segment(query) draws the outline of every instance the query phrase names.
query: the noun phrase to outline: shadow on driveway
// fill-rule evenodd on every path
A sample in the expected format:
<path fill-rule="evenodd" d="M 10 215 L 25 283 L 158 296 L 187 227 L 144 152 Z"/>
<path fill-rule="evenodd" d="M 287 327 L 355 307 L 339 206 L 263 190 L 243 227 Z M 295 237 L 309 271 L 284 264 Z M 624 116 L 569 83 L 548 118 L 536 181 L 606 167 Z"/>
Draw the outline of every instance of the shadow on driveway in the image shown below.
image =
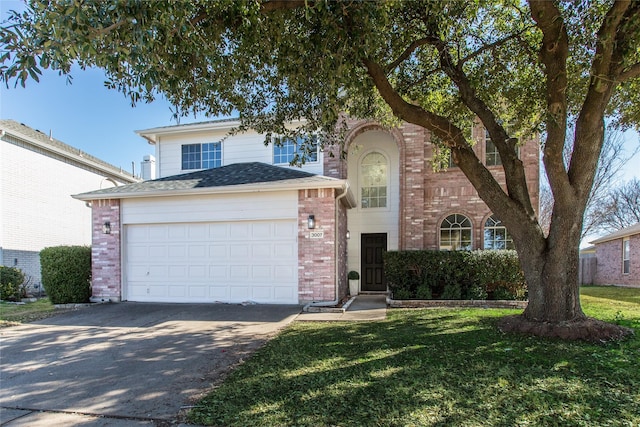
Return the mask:
<path fill-rule="evenodd" d="M 300 311 L 300 306 L 271 305 L 173 304 L 127 303 L 98 305 L 24 325 L 0 330 L 2 356 L 0 400 L 0 407 L 153 419 L 175 420 L 182 407 L 189 405 L 220 380 L 230 367 L 242 361 L 276 332 L 293 320 Z"/>

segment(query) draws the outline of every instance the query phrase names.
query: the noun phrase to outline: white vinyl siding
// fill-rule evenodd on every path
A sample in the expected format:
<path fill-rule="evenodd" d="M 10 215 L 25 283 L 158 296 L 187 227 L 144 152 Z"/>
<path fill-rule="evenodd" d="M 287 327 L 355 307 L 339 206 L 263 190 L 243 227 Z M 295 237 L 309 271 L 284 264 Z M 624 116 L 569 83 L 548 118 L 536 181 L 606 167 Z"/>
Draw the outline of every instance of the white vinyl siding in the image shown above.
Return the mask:
<path fill-rule="evenodd" d="M 252 162 L 260 162 L 273 165 L 273 147 L 264 145 L 264 135 L 253 132 L 248 132 L 228 137 L 226 131 L 203 131 L 190 133 L 165 135 L 160 136 L 156 148 L 156 156 L 158 165 L 159 178 L 180 174 L 185 172 L 182 168 L 182 145 L 189 144 L 195 144 L 213 141 L 222 141 L 222 157 L 221 166 L 237 163 Z M 300 169 L 311 173 L 322 174 L 323 170 L 322 151 L 318 155 L 318 161 L 305 164 Z M 279 165 L 286 167 L 288 165 Z"/>

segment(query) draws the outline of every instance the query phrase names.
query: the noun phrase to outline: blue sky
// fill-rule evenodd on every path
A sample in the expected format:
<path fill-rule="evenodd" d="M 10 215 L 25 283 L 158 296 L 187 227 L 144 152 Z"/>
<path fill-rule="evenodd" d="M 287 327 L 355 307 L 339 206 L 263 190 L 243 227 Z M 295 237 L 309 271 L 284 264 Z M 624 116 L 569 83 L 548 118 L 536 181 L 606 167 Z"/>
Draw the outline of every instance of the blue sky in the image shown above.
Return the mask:
<path fill-rule="evenodd" d="M 150 104 L 140 103 L 134 109 L 128 100 L 119 92 L 105 88 L 103 83 L 105 79 L 102 71 L 97 69 L 80 70 L 75 68 L 72 73 L 73 83 L 68 85 L 64 76 L 59 76 L 57 72 L 45 71 L 40 82 L 28 81 L 26 88 L 11 86 L 7 89 L 3 84 L 0 89 L 0 118 L 15 120 L 48 134 L 50 130 L 55 138 L 130 172 L 134 161 L 136 173 L 139 173 L 140 163 L 144 154 L 153 154 L 154 148 L 133 131 L 176 124 L 166 100 L 158 99 Z M 626 181 L 634 177 L 640 177 L 640 154 L 627 164 L 621 175 L 621 179 Z M 21 8 L 20 2 L 0 0 L 0 15 L 4 21 L 7 10 Z M 638 133 L 634 131 L 627 131 L 624 136 L 629 150 L 640 144 Z M 208 119 L 205 117 L 190 117 L 181 119 L 182 124 Z"/>

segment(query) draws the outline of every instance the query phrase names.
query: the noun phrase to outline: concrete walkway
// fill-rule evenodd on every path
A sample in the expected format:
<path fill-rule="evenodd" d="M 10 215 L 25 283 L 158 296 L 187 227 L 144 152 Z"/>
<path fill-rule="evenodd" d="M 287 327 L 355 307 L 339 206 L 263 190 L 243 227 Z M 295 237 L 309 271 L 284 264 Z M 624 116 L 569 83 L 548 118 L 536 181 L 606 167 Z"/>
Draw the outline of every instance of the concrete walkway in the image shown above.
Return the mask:
<path fill-rule="evenodd" d="M 386 316 L 387 305 L 386 300 L 386 295 L 378 294 L 374 295 L 358 295 L 345 312 L 320 312 L 318 313 L 304 312 L 297 316 L 296 321 L 369 321 L 384 320 Z"/>

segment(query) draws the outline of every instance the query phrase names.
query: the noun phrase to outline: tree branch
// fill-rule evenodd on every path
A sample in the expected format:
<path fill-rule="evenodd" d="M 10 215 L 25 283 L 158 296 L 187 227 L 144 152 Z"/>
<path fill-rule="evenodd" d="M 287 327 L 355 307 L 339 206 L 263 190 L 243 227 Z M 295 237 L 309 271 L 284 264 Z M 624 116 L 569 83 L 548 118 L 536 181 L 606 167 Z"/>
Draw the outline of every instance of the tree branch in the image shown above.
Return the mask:
<path fill-rule="evenodd" d="M 436 36 L 437 32 L 432 27 L 431 32 L 432 36 L 427 38 L 428 42 L 436 48 L 440 55 L 440 63 L 442 69 L 458 88 L 461 99 L 468 108 L 479 117 L 491 136 L 501 156 L 509 197 L 518 202 L 531 218 L 535 218 L 535 211 L 531 203 L 524 168 L 522 162 L 517 156 L 516 139 L 510 139 L 504 128 L 498 121 L 492 110 L 478 97 L 474 88 L 468 77 L 462 68 L 462 63 L 455 64 L 445 42 Z M 495 46 L 505 42 L 506 38 Z"/>
<path fill-rule="evenodd" d="M 289 10 L 307 6 L 312 6 L 315 2 L 311 0 L 268 0 L 261 3 L 261 12 L 270 12 L 276 10 Z"/>
<path fill-rule="evenodd" d="M 97 28 L 92 28 L 91 32 L 92 31 L 93 35 L 97 36 L 101 36 L 107 34 L 112 31 L 118 28 L 127 23 L 127 21 L 125 20 L 121 20 L 107 27 L 99 29 Z"/>
<path fill-rule="evenodd" d="M 530 222 L 534 219 L 519 201 L 513 199 L 507 195 L 495 178 L 480 161 L 465 138 L 461 130 L 446 118 L 425 110 L 404 100 L 391 85 L 382 66 L 367 57 L 363 63 L 374 84 L 382 97 L 397 117 L 407 122 L 415 124 L 431 131 L 442 140 L 450 148 L 457 164 L 478 192 L 480 196 L 490 208 L 494 212 L 506 223 Z"/>
<path fill-rule="evenodd" d="M 591 69 L 591 79 L 588 90 L 577 121 L 573 154 L 569 168 L 568 175 L 577 197 L 586 198 L 590 192 L 598 159 L 604 140 L 604 116 L 607 106 L 615 88 L 618 84 L 617 80 L 623 69 L 624 57 L 625 50 L 629 49 L 628 33 L 624 31 L 625 23 L 633 14 L 638 12 L 638 6 L 631 7 L 631 1 L 616 1 L 607 12 L 597 35 L 596 44 L 596 49 Z"/>
<path fill-rule="evenodd" d="M 419 47 L 429 43 L 427 38 L 423 38 L 413 41 L 397 59 L 391 63 L 387 65 L 384 69 L 387 74 L 398 66 L 404 61 L 409 58 L 414 51 Z"/>
<path fill-rule="evenodd" d="M 566 200 L 571 203 L 573 196 L 563 158 L 563 150 L 566 136 L 567 114 L 567 105 L 566 90 L 568 85 L 566 65 L 568 54 L 568 38 L 565 25 L 560 12 L 554 3 L 546 0 L 529 0 L 532 17 L 543 34 L 542 46 L 539 53 L 541 61 L 545 65 L 547 105 L 547 137 L 544 146 L 544 154 L 543 159 L 548 177 L 550 186 L 556 200 Z"/>
<path fill-rule="evenodd" d="M 521 34 L 530 29 L 530 27 L 524 29 L 519 32 L 512 34 L 504 38 L 483 46 L 479 49 L 459 60 L 458 64 L 462 65 L 468 61 L 478 56 L 487 50 L 491 50 L 498 47 L 511 40 L 519 38 Z"/>
<path fill-rule="evenodd" d="M 629 67 L 624 71 L 620 74 L 617 80 L 620 82 L 624 82 L 631 79 L 635 78 L 640 77 L 640 63 L 636 63 Z"/>

